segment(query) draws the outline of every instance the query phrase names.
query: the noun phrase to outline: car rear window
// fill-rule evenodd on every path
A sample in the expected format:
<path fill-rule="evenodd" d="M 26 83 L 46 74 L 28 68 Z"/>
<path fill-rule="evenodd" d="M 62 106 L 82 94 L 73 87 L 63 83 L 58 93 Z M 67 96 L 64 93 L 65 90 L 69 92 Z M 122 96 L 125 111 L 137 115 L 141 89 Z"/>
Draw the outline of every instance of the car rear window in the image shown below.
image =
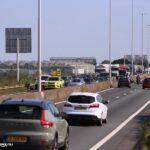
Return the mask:
<path fill-rule="evenodd" d="M 128 78 L 119 78 L 119 81 L 128 81 Z"/>
<path fill-rule="evenodd" d="M 37 106 L 33 106 L 19 105 L 0 105 L 0 118 L 13 119 L 40 119 L 41 112 L 41 108 Z"/>
<path fill-rule="evenodd" d="M 68 99 L 69 102 L 74 103 L 81 103 L 86 104 L 93 103 L 95 100 L 95 98 L 91 96 L 88 96 L 81 95 L 77 96 L 70 96 Z"/>
<path fill-rule="evenodd" d="M 147 78 L 143 81 L 146 82 L 150 82 L 150 78 Z"/>

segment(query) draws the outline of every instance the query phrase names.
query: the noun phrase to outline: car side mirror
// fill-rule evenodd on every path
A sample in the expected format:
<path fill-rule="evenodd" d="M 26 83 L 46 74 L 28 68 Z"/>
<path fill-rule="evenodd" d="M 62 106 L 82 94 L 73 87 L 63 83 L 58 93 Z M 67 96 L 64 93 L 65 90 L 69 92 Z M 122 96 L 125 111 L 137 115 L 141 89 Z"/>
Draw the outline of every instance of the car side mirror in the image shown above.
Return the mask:
<path fill-rule="evenodd" d="M 107 104 L 111 101 L 108 100 L 105 100 L 104 99 L 103 104 Z"/>
<path fill-rule="evenodd" d="M 57 117 L 61 117 L 61 113 L 54 113 L 54 116 Z"/>
<path fill-rule="evenodd" d="M 67 114 L 65 112 L 61 112 L 61 116 L 64 120 L 67 116 Z"/>

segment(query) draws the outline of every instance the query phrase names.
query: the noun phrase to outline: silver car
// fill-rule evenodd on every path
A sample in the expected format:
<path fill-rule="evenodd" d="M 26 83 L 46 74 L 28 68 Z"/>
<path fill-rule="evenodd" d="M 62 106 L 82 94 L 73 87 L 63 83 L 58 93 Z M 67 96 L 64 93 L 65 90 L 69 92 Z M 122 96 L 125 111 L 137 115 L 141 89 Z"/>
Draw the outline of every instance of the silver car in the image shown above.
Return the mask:
<path fill-rule="evenodd" d="M 39 149 L 44 150 L 51 150 L 60 148 L 66 150 L 68 149 L 68 144 L 69 128 L 68 124 L 62 117 L 58 110 L 52 102 L 44 100 L 30 100 L 24 99 L 20 100 L 12 99 L 7 99 L 9 100 L 4 100 L 0 105 L 0 141 L 1 145 L 0 146 L 6 148 L 23 150 L 22 149 L 30 150 L 28 149 L 37 150 Z"/>
<path fill-rule="evenodd" d="M 84 84 L 85 84 L 84 80 L 80 78 L 76 78 L 72 79 L 72 80 L 69 84 L 69 86 L 78 86 Z"/>

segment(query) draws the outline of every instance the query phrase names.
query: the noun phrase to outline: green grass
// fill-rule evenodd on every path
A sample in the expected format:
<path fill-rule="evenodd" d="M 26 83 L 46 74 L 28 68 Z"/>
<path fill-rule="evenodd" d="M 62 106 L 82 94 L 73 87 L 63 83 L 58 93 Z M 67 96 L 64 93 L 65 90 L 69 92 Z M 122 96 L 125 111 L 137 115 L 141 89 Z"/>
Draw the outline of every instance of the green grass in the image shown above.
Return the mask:
<path fill-rule="evenodd" d="M 150 150 L 150 122 L 145 126 L 142 139 L 140 146 L 140 150 Z"/>

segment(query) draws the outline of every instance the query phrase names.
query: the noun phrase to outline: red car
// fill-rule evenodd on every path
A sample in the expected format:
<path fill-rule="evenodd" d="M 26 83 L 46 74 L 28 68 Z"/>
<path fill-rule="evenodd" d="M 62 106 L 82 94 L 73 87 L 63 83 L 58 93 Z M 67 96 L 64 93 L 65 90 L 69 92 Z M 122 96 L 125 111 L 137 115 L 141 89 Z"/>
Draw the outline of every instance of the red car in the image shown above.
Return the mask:
<path fill-rule="evenodd" d="M 150 78 L 145 78 L 143 82 L 143 86 L 142 87 L 143 89 L 148 88 L 150 88 Z"/>

